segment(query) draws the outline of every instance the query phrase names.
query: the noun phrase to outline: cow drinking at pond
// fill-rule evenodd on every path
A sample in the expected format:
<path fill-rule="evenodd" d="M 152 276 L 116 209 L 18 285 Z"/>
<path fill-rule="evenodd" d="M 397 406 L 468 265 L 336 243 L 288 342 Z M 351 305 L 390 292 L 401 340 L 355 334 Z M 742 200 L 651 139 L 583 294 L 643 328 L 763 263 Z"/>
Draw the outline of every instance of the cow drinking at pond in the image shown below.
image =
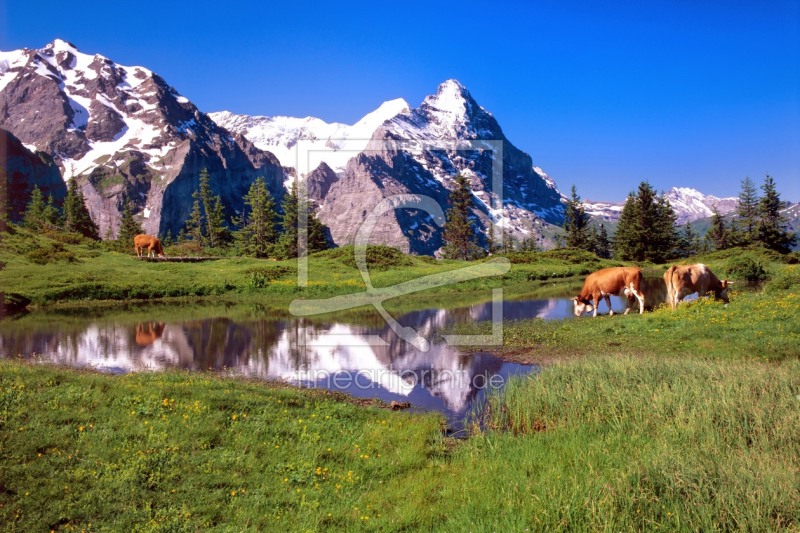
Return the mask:
<path fill-rule="evenodd" d="M 725 303 L 729 303 L 728 288 L 732 283 L 727 280 L 720 280 L 709 268 L 702 264 L 671 266 L 664 275 L 664 280 L 668 294 L 667 300 L 674 310 L 684 297 L 697 292 L 700 298 L 713 290 L 715 299 L 722 299 Z"/>
<path fill-rule="evenodd" d="M 134 244 L 137 257 L 141 258 L 147 249 L 146 257 L 156 257 L 157 254 L 160 257 L 165 257 L 160 240 L 156 237 L 143 234 L 139 234 L 134 237 Z"/>
<path fill-rule="evenodd" d="M 623 294 L 631 301 L 635 298 L 639 304 L 639 314 L 644 312 L 644 295 L 641 291 L 642 273 L 638 267 L 612 267 L 593 272 L 586 279 L 579 295 L 573 299 L 575 316 L 579 316 L 583 313 L 593 311 L 593 316 L 597 316 L 597 308 L 602 297 L 609 308 L 609 315 L 613 316 L 614 312 L 611 306 L 610 296 Z M 627 307 L 625 314 L 629 313 L 631 307 Z"/>

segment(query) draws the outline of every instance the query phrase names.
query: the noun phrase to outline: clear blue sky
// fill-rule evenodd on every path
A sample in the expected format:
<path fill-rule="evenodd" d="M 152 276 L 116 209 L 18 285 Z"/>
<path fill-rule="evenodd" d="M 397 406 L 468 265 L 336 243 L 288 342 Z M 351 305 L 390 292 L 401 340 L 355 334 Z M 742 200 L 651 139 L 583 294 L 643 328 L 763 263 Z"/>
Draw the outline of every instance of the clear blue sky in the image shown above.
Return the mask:
<path fill-rule="evenodd" d="M 733 0 L 614 2 L 505 2 L 339 2 L 325 6 L 303 1 L 186 3 L 162 1 L 62 3 L 46 1 L 0 0 L 0 50 L 41 47 L 58 37 L 72 42 L 85 53 L 100 53 L 124 65 L 142 65 L 157 72 L 204 111 L 229 110 L 246 114 L 316 116 L 325 120 L 352 123 L 384 101 L 402 96 L 415 107 L 446 78 L 460 79 L 481 105 L 496 116 L 509 139 L 551 175 L 564 193 L 574 183 L 584 199 L 621 200 L 645 178 L 660 191 L 674 186 L 691 186 L 711 195 L 736 196 L 746 175 L 760 185 L 766 172 L 775 178 L 783 199 L 800 202 L 800 0 L 741 1 Z"/>

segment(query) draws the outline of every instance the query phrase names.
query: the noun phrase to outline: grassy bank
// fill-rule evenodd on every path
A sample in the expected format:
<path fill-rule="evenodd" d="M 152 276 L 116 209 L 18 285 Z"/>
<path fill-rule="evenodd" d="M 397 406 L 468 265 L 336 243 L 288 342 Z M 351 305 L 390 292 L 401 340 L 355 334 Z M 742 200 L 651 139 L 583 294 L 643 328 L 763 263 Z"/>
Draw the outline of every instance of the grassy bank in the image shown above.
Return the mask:
<path fill-rule="evenodd" d="M 361 407 L 316 391 L 303 391 L 187 373 L 110 376 L 0 361 L 0 521 L 8 531 L 67 530 L 145 530 L 152 531 L 237 530 L 487 530 L 666 529 L 670 530 L 725 529 L 770 530 L 800 528 L 800 364 L 796 359 L 775 365 L 752 361 L 716 362 L 670 358 L 604 356 L 546 368 L 537 379 L 518 380 L 491 402 L 485 431 L 458 443 L 442 439 L 438 418 Z"/>
<path fill-rule="evenodd" d="M 727 307 L 710 299 L 645 314 L 558 321 L 528 320 L 504 324 L 505 357 L 551 363 L 535 378 L 514 379 L 501 393 L 493 397 L 469 440 L 444 439 L 438 416 L 392 412 L 327 393 L 184 372 L 114 376 L 0 359 L 0 523 L 6 531 L 70 530 L 161 531 L 234 530 L 339 531 L 671 530 L 800 530 L 800 268 L 756 250 L 715 253 L 700 259 L 721 274 L 763 270 L 772 278 L 762 289 L 746 291 L 737 286 Z M 293 263 L 228 257 L 207 263 L 147 263 L 85 243 L 63 244 L 62 255 L 39 264 L 40 252 L 26 252 L 24 246 L 56 246 L 53 240 L 17 231 L 0 249 L 0 286 L 47 308 L 31 314 L 66 327 L 77 305 L 100 311 L 97 300 L 186 298 L 178 313 L 182 318 L 284 312 L 286 303 L 296 296 L 319 297 L 363 290 L 363 281 L 344 249 L 311 257 L 309 288 L 298 290 Z M 478 280 L 395 301 L 396 309 L 461 306 L 493 286 L 505 286 L 507 298 L 551 289 L 554 278 L 573 285 L 584 273 L 609 264 L 570 250 L 511 256 L 512 271 L 500 279 Z M 377 287 L 462 267 L 464 263 L 379 253 L 373 259 L 372 279 Z M 150 319 L 150 311 L 135 305 L 115 310 L 130 321 Z M 458 333 L 480 333 L 485 325 L 459 326 Z M 3 322 L 3 327 L 25 328 L 26 318 Z M 249 302 L 232 310 L 224 299 Z M 68 301 L 66 316 L 54 303 Z"/>
<path fill-rule="evenodd" d="M 320 298 L 363 291 L 366 286 L 355 264 L 352 246 L 314 254 L 309 258 L 307 286 L 298 288 L 298 268 L 296 260 L 276 261 L 236 257 L 224 257 L 211 261 L 192 263 L 147 262 L 138 260 L 134 255 L 104 250 L 103 244 L 76 240 L 59 235 L 35 235 L 22 228 L 15 228 L 13 233 L 4 235 L 0 252 L 0 286 L 4 292 L 22 295 L 32 301 L 34 307 L 105 301 L 208 298 L 258 302 L 275 308 L 285 308 L 293 298 Z M 487 299 L 487 290 L 496 287 L 507 287 L 509 296 L 522 295 L 554 280 L 568 279 L 584 275 L 598 267 L 615 264 L 589 255 L 571 252 L 546 252 L 513 258 L 512 270 L 504 275 L 477 279 L 428 291 L 424 294 L 448 294 L 447 300 L 475 301 L 471 293 L 482 292 L 481 298 Z M 460 261 L 436 260 L 429 257 L 408 256 L 390 248 L 378 247 L 368 253 L 371 281 L 375 287 L 385 287 L 431 275 L 440 274 L 474 264 Z M 418 295 L 410 295 L 404 303 L 392 302 L 396 307 L 422 301 Z"/>
<path fill-rule="evenodd" d="M 763 289 L 753 290 L 737 289 L 731 291 L 731 303 L 727 306 L 710 298 L 682 303 L 676 311 L 663 307 L 641 315 L 613 316 L 603 315 L 593 318 L 586 316 L 576 320 L 555 321 L 536 319 L 504 323 L 504 346 L 500 353 L 509 359 L 540 363 L 612 352 L 634 356 L 695 355 L 723 360 L 734 358 L 752 358 L 775 361 L 800 356 L 800 265 L 774 266 L 774 277 Z M 454 331 L 460 334 L 488 333 L 489 327 L 485 324 L 460 324 Z"/>

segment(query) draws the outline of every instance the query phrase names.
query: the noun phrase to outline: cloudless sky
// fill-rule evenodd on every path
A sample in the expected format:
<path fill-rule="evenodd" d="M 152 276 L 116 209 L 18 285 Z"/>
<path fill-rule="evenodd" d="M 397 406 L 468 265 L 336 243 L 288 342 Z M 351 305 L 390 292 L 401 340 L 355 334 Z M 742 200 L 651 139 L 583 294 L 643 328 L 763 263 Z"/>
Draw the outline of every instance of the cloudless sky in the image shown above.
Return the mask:
<path fill-rule="evenodd" d="M 351 124 L 387 100 L 402 97 L 414 108 L 444 80 L 456 77 L 482 106 L 495 115 L 511 143 L 530 154 L 566 194 L 573 183 L 583 199 L 620 201 L 644 179 L 660 190 L 686 185 L 716 196 L 738 196 L 741 180 L 748 175 L 759 186 L 767 172 L 775 178 L 783 200 L 800 201 L 800 0 L 731 0 L 616 2 L 563 1 L 401 2 L 241 2 L 71 2 L 0 0 L 0 50 L 42 47 L 57 37 L 70 41 L 85 53 L 99 53 L 123 65 L 139 65 L 152 69 L 205 112 L 226 110 L 253 115 L 311 116 Z"/>

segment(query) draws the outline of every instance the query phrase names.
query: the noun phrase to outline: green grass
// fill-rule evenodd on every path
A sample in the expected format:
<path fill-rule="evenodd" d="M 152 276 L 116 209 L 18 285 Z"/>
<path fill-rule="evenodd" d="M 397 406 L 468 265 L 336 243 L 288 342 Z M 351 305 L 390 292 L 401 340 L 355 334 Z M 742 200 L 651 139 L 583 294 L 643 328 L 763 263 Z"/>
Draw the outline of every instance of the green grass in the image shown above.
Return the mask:
<path fill-rule="evenodd" d="M 718 529 L 770 530 L 800 528 L 800 364 L 796 359 L 773 365 L 753 361 L 717 362 L 671 358 L 599 357 L 548 367 L 537 378 L 516 380 L 491 401 L 485 429 L 464 442 L 442 439 L 439 418 L 359 406 L 320 392 L 268 387 L 264 384 L 185 373 L 110 376 L 4 361 L 0 362 L 0 518 L 7 531 L 70 530 L 192 531 L 197 530 L 474 530 L 701 530 Z"/>
<path fill-rule="evenodd" d="M 16 226 L 11 233 L 4 235 L 0 249 L 0 284 L 5 292 L 21 295 L 31 300 L 36 307 L 92 302 L 208 298 L 257 301 L 275 307 L 286 307 L 293 298 L 321 298 L 364 291 L 366 286 L 355 265 L 352 246 L 313 254 L 309 259 L 307 285 L 298 288 L 298 266 L 295 260 L 275 261 L 236 257 L 223 257 L 212 261 L 192 263 L 148 262 L 138 260 L 133 253 L 108 252 L 101 243 L 86 242 L 64 234 L 36 235 Z M 509 296 L 522 296 L 553 280 L 570 280 L 587 274 L 596 268 L 617 263 L 584 257 L 563 251 L 559 253 L 515 254 L 513 269 L 505 275 L 477 279 L 428 291 L 422 297 L 429 300 L 431 295 L 447 295 L 443 302 L 474 302 L 479 291 L 484 300 L 489 297 L 489 288 L 507 287 Z M 473 263 L 403 255 L 384 247 L 371 247 L 367 254 L 370 267 L 370 279 L 375 287 L 386 287 L 467 266 Z M 410 302 L 427 307 L 419 295 L 410 295 L 404 303 L 392 302 L 396 309 L 407 308 Z"/>
<path fill-rule="evenodd" d="M 469 439 L 459 441 L 443 438 L 440 417 L 389 411 L 327 393 L 187 372 L 114 376 L 0 359 L 0 522 L 7 531 L 72 530 L 157 531 L 242 530 L 297 531 L 379 531 L 800 530 L 800 268 L 756 250 L 720 252 L 699 259 L 721 275 L 746 254 L 772 278 L 761 290 L 735 290 L 728 307 L 708 299 L 646 314 L 557 321 L 527 320 L 505 324 L 504 357 L 549 362 L 537 377 L 514 379 L 492 398 Z M 12 329 L 47 320 L 69 329 L 71 312 L 107 314 L 94 298 L 184 298 L 175 316 L 192 317 L 281 313 L 294 297 L 319 297 L 363 290 L 363 282 L 343 249 L 311 257 L 309 288 L 297 289 L 294 264 L 229 257 L 206 263 L 147 263 L 85 243 L 55 241 L 16 230 L 0 248 L 0 286 L 47 308 L 1 325 Z M 501 279 L 479 280 L 393 301 L 394 310 L 460 305 L 486 299 L 486 288 L 503 285 L 509 298 L 575 289 L 586 272 L 610 264 L 569 251 L 512 256 L 513 270 Z M 376 252 L 371 273 L 378 287 L 466 265 Z M 115 306 L 111 313 L 132 320 L 149 320 L 152 310 L 136 304 Z M 26 254 L 56 242 L 64 246 L 55 262 L 35 263 Z M 348 319 L 370 321 L 373 314 L 355 309 Z M 478 333 L 482 326 L 458 326 L 458 333 Z M 246 302 L 230 308 L 225 298 Z M 664 267 L 645 265 L 656 276 Z M 213 297 L 198 303 L 196 294 Z"/>
<path fill-rule="evenodd" d="M 115 377 L 0 361 L 0 521 L 8 531 L 47 531 L 52 529 L 192 531 L 218 527 L 235 530 L 318 530 L 329 526 L 352 530 L 368 520 L 380 520 L 385 510 L 365 502 L 364 492 L 425 467 L 427 459 L 443 449 L 437 416 L 416 416 L 359 406 L 319 391 L 304 391 L 197 374 L 140 374 Z"/>
<path fill-rule="evenodd" d="M 727 305 L 709 298 L 683 303 L 674 311 L 663 306 L 652 313 L 593 317 L 585 316 L 575 320 L 558 321 L 535 319 L 504 323 L 504 354 L 508 358 L 527 361 L 544 362 L 566 358 L 609 353 L 629 355 L 675 355 L 690 354 L 723 360 L 733 358 L 755 358 L 765 360 L 779 360 L 800 356 L 800 265 L 783 265 L 763 290 L 732 290 L 731 303 Z M 459 334 L 487 333 L 489 326 L 485 324 L 460 324 L 453 331 Z"/>
<path fill-rule="evenodd" d="M 488 433 L 478 437 L 456 457 L 474 458 L 460 483 L 483 511 L 473 511 L 470 519 L 459 519 L 453 528 L 521 530 L 534 524 L 537 529 L 602 530 L 735 530 L 770 531 L 800 527 L 800 367 L 797 359 L 778 365 L 739 361 L 723 365 L 710 361 L 656 357 L 602 356 L 547 368 L 539 377 L 515 380 L 489 402 Z M 503 506 L 507 512 L 492 512 L 492 506 Z M 497 496 L 482 500 L 480 492 Z"/>

